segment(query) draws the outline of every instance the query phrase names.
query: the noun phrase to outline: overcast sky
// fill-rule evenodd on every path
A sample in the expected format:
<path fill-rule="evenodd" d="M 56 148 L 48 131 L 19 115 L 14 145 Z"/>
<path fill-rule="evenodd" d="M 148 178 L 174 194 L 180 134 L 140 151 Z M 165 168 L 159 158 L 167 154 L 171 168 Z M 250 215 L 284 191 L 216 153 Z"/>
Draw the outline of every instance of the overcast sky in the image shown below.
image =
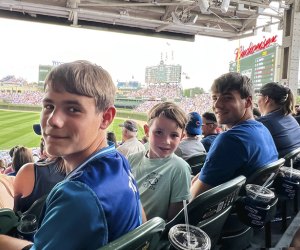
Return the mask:
<path fill-rule="evenodd" d="M 38 64 L 52 65 L 52 61 L 65 62 L 82 59 L 88 60 L 102 66 L 111 73 L 114 81 L 120 80 L 127 81 L 133 78 L 144 83 L 145 67 L 158 65 L 163 53 L 163 59 L 169 58 L 167 63 L 182 64 L 182 71 L 186 73 L 190 79 L 182 79 L 183 89 L 197 86 L 208 90 L 213 80 L 221 74 L 228 72 L 229 62 L 235 59 L 234 51 L 239 45 L 239 41 L 229 41 L 222 39 L 200 36 L 196 36 L 196 42 L 190 42 L 135 35 L 129 35 L 120 33 L 69 27 L 0 18 L 0 32 L 1 36 L 0 51 L 0 79 L 5 76 L 12 75 L 25 78 L 29 82 L 38 80 Z M 240 44 L 248 47 L 251 40 L 255 43 L 275 35 L 268 33 L 260 33 L 257 37 L 241 40 Z"/>

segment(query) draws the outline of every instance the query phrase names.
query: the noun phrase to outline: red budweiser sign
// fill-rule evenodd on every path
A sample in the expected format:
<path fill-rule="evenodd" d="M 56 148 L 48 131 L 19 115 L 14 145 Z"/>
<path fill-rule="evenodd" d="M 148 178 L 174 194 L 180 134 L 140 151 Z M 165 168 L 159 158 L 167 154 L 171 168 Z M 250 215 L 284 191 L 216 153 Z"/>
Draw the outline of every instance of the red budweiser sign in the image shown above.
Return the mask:
<path fill-rule="evenodd" d="M 277 35 L 267 39 L 266 38 L 262 41 L 256 44 L 250 43 L 248 48 L 244 50 L 244 46 L 240 46 L 240 48 L 237 48 L 234 53 L 236 54 L 235 60 L 237 60 L 252 54 L 258 51 L 263 50 L 270 46 L 272 43 L 276 43 L 277 41 Z"/>

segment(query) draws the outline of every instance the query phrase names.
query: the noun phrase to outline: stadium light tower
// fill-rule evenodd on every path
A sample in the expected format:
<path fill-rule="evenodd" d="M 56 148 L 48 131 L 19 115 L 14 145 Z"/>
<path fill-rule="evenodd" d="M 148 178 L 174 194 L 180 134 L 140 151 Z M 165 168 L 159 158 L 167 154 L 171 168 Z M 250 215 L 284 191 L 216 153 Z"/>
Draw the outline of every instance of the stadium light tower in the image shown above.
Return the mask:
<path fill-rule="evenodd" d="M 221 11 L 222 13 L 226 13 L 228 10 L 230 4 L 230 0 L 223 0 L 221 6 Z"/>

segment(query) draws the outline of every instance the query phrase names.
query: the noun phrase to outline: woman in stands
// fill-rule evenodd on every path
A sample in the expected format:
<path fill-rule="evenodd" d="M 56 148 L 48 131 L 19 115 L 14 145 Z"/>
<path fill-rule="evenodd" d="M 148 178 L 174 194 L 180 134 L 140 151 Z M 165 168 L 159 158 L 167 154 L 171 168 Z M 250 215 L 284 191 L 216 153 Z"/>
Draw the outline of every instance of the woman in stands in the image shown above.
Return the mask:
<path fill-rule="evenodd" d="M 294 99 L 293 94 L 290 89 L 278 83 L 272 82 L 266 84 L 260 89 L 260 93 L 258 99 L 258 103 L 259 109 L 262 114 L 257 120 L 263 123 L 269 130 L 273 138 L 279 154 L 279 157 L 283 157 L 290 152 L 300 147 L 300 129 L 299 125 L 295 119 L 292 115 L 294 112 Z"/>
<path fill-rule="evenodd" d="M 34 161 L 31 149 L 22 146 L 18 146 L 14 148 L 12 160 L 12 164 L 11 166 L 13 170 L 14 171 L 8 174 L 8 175 L 13 176 L 15 176 L 23 165 L 27 163 L 34 162 Z"/>
<path fill-rule="evenodd" d="M 65 176 L 65 172 L 62 158 L 53 158 L 47 154 L 44 150 L 44 142 L 42 138 L 40 146 L 41 154 L 41 160 L 35 163 L 29 163 L 23 166 L 19 171 L 15 178 L 14 184 L 15 200 L 14 209 L 17 211 L 25 212 L 36 200 L 48 194 L 55 185 L 59 182 L 63 180 Z"/>

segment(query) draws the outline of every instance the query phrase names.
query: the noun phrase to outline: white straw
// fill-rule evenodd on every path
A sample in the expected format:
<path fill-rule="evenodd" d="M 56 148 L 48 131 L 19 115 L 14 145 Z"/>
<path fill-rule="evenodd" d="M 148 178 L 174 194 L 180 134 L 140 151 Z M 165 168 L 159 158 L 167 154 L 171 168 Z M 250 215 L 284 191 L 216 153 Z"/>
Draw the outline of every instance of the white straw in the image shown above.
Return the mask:
<path fill-rule="evenodd" d="M 290 159 L 290 178 L 292 178 L 293 172 L 293 159 Z"/>
<path fill-rule="evenodd" d="M 190 240 L 190 236 L 189 223 L 188 218 L 187 205 L 187 201 L 185 200 L 183 200 L 184 212 L 185 222 L 186 226 L 187 236 L 188 249 L 192 249 L 189 247 L 191 247 Z"/>
<path fill-rule="evenodd" d="M 261 187 L 258 191 L 256 195 L 255 195 L 253 199 L 255 200 L 260 193 L 261 193 L 263 189 L 269 182 L 273 177 L 275 174 L 276 173 L 272 173 L 269 177 Z"/>

